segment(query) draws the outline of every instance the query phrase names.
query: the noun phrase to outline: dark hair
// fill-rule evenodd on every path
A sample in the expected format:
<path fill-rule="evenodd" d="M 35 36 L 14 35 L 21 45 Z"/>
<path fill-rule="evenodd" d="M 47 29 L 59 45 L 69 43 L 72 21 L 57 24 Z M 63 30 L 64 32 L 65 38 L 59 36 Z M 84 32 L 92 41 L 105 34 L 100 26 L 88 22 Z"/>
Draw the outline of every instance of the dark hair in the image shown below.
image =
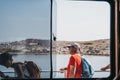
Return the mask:
<path fill-rule="evenodd" d="M 31 77 L 34 78 L 40 78 L 41 76 L 41 68 L 37 66 L 37 64 L 32 61 L 25 61 L 26 66 L 28 71 L 29 72 Z"/>
<path fill-rule="evenodd" d="M 12 55 L 7 52 L 3 52 L 5 53 L 0 54 L 0 63 L 3 64 L 7 62 L 8 60 L 12 60 Z"/>

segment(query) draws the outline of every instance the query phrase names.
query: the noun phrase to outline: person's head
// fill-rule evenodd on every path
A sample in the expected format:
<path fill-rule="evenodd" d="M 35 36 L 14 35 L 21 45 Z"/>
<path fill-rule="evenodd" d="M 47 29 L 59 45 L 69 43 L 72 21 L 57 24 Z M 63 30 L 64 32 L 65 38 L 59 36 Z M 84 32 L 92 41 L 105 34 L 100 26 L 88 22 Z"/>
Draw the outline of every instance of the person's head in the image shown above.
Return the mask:
<path fill-rule="evenodd" d="M 70 54 L 72 54 L 80 52 L 80 45 L 77 43 L 73 43 L 69 46 L 66 46 L 69 48 Z"/>
<path fill-rule="evenodd" d="M 13 61 L 12 56 L 12 55 L 7 52 L 3 52 L 5 53 L 0 54 L 0 64 L 8 68 L 9 67 L 11 66 Z"/>

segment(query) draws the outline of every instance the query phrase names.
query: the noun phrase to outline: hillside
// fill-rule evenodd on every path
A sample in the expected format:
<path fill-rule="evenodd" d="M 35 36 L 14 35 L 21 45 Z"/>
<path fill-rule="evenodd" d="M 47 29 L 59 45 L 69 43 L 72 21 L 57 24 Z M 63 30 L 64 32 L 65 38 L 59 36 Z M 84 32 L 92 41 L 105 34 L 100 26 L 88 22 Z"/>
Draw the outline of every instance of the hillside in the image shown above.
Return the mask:
<path fill-rule="evenodd" d="M 0 43 L 0 52 L 5 52 L 6 51 L 10 52 L 14 54 L 19 54 L 17 53 L 21 54 L 25 54 L 23 53 L 29 54 L 33 53 L 36 54 L 45 53 L 49 53 L 50 49 L 50 41 L 49 40 L 35 39 L 27 39 L 25 40 L 18 41 L 8 42 Z"/>
<path fill-rule="evenodd" d="M 108 39 L 103 39 L 99 40 L 89 41 L 80 42 L 76 41 L 76 43 L 78 43 L 81 47 L 82 54 L 93 55 L 110 55 L 110 40 Z M 72 43 L 72 41 L 56 41 L 58 42 L 54 42 L 53 45 L 53 52 L 55 52 L 61 54 L 67 54 L 68 52 L 68 48 L 64 47 Z"/>
<path fill-rule="evenodd" d="M 50 40 L 34 39 L 28 39 L 19 41 L 7 42 L 3 42 L 5 43 L 1 42 L 0 45 L 0 53 L 7 51 L 12 53 L 15 54 L 19 54 L 17 53 L 22 54 L 44 54 L 48 53 L 46 54 L 50 53 Z M 82 54 L 93 55 L 110 55 L 110 40 L 108 39 L 100 39 L 102 40 L 86 41 L 82 41 L 84 42 L 79 41 L 75 42 L 74 40 L 74 42 L 79 44 L 81 47 Z M 53 41 L 52 44 L 53 44 L 52 47 L 52 52 L 56 54 L 67 54 L 69 50 L 68 49 L 67 47 L 64 47 L 72 43 L 72 41 Z"/>

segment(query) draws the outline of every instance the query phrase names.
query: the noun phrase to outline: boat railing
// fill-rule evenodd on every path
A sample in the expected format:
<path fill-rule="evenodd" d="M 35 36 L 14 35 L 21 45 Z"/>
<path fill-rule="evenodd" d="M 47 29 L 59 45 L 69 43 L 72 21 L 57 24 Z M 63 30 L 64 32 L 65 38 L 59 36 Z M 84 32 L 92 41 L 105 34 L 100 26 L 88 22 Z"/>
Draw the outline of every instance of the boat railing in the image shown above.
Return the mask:
<path fill-rule="evenodd" d="M 59 71 L 52 71 L 54 76 L 53 78 L 66 78 L 66 71 L 61 71 L 63 72 Z M 8 74 L 13 74 L 13 77 L 16 77 L 16 75 L 14 71 L 2 71 L 3 73 Z M 50 73 L 50 70 L 42 70 L 41 73 L 41 75 L 44 73 L 44 74 L 49 73 Z M 110 72 L 110 70 L 103 71 L 99 70 L 95 70 L 96 73 L 103 72 Z M 41 77 L 42 77 L 42 76 L 41 76 Z"/>

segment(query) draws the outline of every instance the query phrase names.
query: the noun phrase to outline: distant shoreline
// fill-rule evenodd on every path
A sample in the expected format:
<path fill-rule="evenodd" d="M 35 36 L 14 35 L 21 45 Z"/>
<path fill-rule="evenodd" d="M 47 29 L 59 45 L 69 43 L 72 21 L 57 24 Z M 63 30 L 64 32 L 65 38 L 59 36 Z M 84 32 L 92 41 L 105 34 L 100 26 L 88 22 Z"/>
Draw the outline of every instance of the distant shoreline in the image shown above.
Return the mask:
<path fill-rule="evenodd" d="M 111 56 L 109 55 L 103 54 L 105 55 L 99 54 L 101 55 L 92 54 L 88 55 L 90 54 L 80 54 L 83 55 L 95 56 Z M 56 54 L 59 55 L 70 55 L 68 54 Z"/>
<path fill-rule="evenodd" d="M 83 55 L 100 55 L 109 56 L 110 54 L 110 40 L 108 39 L 99 39 L 101 40 L 87 41 L 53 41 L 52 44 L 52 53 L 55 54 L 67 54 L 68 52 L 67 46 L 66 48 L 65 46 L 69 45 L 74 42 L 79 44 L 81 47 L 82 56 Z M 29 53 L 45 55 L 48 53 L 49 55 L 50 51 L 50 42 L 49 40 L 33 39 L 27 39 L 25 40 L 10 42 L 0 43 L 0 52 L 3 53 L 1 52 L 6 52 L 6 51 L 11 53 L 14 54 L 31 54 Z"/>
<path fill-rule="evenodd" d="M 22 55 L 51 55 L 48 53 L 46 54 L 42 53 L 44 54 L 40 54 L 36 53 L 37 54 L 31 53 L 28 54 L 24 53 L 20 54 L 16 53 L 17 54 L 11 53 L 13 56 Z M 109 55 L 91 55 L 87 54 L 83 55 L 83 54 L 80 56 L 87 56 L 85 55 L 90 56 L 111 56 Z M 57 54 L 53 53 L 52 55 L 71 55 L 69 54 Z"/>

